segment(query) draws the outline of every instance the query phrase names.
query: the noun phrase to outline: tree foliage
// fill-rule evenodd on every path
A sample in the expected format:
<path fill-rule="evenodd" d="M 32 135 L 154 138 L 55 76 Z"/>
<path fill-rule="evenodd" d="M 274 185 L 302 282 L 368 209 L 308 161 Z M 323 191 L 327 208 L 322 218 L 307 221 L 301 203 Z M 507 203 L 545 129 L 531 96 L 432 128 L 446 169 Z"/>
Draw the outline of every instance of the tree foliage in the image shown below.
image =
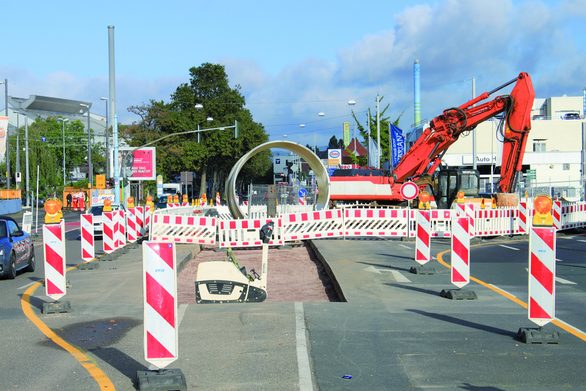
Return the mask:
<path fill-rule="evenodd" d="M 245 108 L 245 100 L 240 91 L 240 86 L 231 88 L 223 65 L 205 63 L 198 67 L 192 67 L 189 71 L 190 80 L 178 86 L 168 102 L 158 101 L 151 101 L 148 105 L 131 107 L 130 110 L 141 117 L 140 122 L 124 128 L 122 132 L 128 143 L 133 146 L 140 146 L 158 139 L 166 135 L 203 129 L 227 127 L 238 123 L 238 136 L 235 138 L 234 129 L 221 129 L 201 132 L 199 138 L 196 133 L 172 136 L 155 143 L 157 150 L 157 172 L 163 175 L 164 180 L 169 180 L 179 175 L 181 171 L 194 171 L 199 174 L 200 182 L 199 194 L 207 192 L 208 196 L 223 190 L 224 182 L 230 170 L 239 158 L 252 148 L 267 141 L 268 137 L 262 125 L 254 121 L 249 110 Z M 252 178 L 265 174 L 271 165 L 268 151 L 256 156 L 246 164 L 239 177 L 240 182 L 247 182 Z M 195 105 L 202 105 L 203 109 L 198 109 Z M 214 120 L 208 121 L 208 117 Z"/>

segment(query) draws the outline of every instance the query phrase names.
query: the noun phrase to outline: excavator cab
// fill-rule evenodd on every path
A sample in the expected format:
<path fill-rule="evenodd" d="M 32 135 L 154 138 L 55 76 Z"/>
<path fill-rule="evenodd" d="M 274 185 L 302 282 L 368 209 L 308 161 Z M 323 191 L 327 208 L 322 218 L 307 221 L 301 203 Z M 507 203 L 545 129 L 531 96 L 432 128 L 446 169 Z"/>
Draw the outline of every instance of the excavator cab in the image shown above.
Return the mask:
<path fill-rule="evenodd" d="M 478 170 L 462 168 L 442 168 L 437 173 L 437 186 L 434 192 L 434 197 L 436 201 L 438 209 L 449 209 L 456 198 L 458 191 L 463 191 L 465 197 L 478 197 L 479 193 L 479 175 Z"/>

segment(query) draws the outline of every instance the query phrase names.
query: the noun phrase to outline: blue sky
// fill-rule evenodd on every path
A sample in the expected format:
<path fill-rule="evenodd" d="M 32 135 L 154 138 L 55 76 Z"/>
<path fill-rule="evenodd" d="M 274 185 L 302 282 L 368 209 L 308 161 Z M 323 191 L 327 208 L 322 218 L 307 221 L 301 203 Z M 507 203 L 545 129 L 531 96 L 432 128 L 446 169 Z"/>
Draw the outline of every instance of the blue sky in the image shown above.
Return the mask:
<path fill-rule="evenodd" d="M 188 68 L 207 62 L 225 64 L 232 85 L 239 84 L 255 119 L 264 124 L 272 139 L 284 137 L 305 144 L 323 144 L 334 134 L 341 138 L 342 121 L 351 120 L 348 99 L 358 101 L 353 108 L 362 119 L 367 108 L 374 109 L 375 94 L 384 95 L 383 106 L 389 104 L 392 119 L 403 113 L 401 125 L 406 130 L 413 121 L 412 63 L 417 57 L 421 64 L 422 111 L 424 118 L 433 118 L 446 108 L 458 105 L 470 98 L 472 76 L 477 79 L 477 93 L 492 89 L 525 70 L 532 75 L 538 97 L 561 95 L 580 95 L 586 84 L 586 0 L 530 1 L 497 0 L 377 1 L 247 1 L 103 1 L 86 4 L 56 0 L 51 2 L 3 2 L 2 41 L 4 53 L 0 62 L 0 79 L 9 78 L 9 95 L 24 97 L 35 94 L 92 101 L 96 112 L 105 114 L 105 103 L 98 98 L 108 95 L 108 58 L 107 25 L 115 25 L 118 111 L 120 122 L 128 123 L 139 120 L 125 108 L 155 99 L 166 100 L 180 83 L 188 81 Z"/>

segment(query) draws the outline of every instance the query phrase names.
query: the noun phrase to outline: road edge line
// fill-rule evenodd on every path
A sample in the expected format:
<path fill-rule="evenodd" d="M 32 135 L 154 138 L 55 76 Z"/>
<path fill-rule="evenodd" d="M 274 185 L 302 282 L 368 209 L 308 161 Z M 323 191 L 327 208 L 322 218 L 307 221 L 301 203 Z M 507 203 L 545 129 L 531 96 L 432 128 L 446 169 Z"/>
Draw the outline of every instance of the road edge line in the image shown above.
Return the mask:
<path fill-rule="evenodd" d="M 471 276 L 470 279 L 476 283 L 504 297 L 525 309 L 528 309 L 528 304 L 516 297 L 492 284 L 487 283 L 477 278 Z M 586 343 L 586 334 L 577 328 L 559 319 L 555 318 L 551 322 L 558 327 Z M 444 268 L 450 269 L 452 266 L 443 260 L 443 255 L 451 251 L 451 249 L 447 249 L 437 254 L 437 262 L 441 264 Z"/>
<path fill-rule="evenodd" d="M 80 349 L 70 344 L 58 335 L 50 328 L 34 313 L 30 302 L 30 298 L 35 291 L 41 286 L 41 282 L 37 282 L 26 290 L 21 297 L 21 307 L 26 317 L 50 340 L 73 356 L 96 382 L 101 390 L 106 390 L 111 391 L 116 389 L 110 379 L 97 365 L 93 360 Z"/>

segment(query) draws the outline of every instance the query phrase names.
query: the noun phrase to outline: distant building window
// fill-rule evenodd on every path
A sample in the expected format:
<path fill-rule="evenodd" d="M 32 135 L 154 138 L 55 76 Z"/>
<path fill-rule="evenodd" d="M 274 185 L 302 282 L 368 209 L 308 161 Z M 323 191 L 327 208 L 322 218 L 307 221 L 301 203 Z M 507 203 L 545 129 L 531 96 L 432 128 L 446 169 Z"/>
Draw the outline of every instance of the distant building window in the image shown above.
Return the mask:
<path fill-rule="evenodd" d="M 544 141 L 535 141 L 533 144 L 533 152 L 546 152 L 546 145 Z"/>
<path fill-rule="evenodd" d="M 570 164 L 568 163 L 563 163 L 563 170 L 565 171 L 569 171 L 570 169 Z"/>

